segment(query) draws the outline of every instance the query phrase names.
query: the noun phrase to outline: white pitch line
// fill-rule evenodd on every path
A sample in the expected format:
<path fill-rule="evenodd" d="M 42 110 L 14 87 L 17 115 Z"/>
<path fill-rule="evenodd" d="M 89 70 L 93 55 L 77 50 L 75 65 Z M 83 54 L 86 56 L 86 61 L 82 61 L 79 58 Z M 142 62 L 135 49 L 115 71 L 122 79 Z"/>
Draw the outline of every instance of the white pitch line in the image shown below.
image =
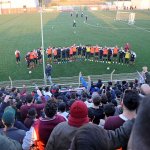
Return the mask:
<path fill-rule="evenodd" d="M 150 32 L 150 30 L 148 30 L 144 28 L 134 25 L 130 25 L 136 28 L 134 29 L 138 29 L 148 32 Z M 121 22 L 128 25 L 128 23 L 121 21 L 119 22 Z"/>
<path fill-rule="evenodd" d="M 101 26 L 103 25 L 98 26 L 90 24 L 84 22 L 86 25 L 98 28 L 110 29 L 114 29 L 117 30 L 115 29 L 121 30 L 122 29 L 123 30 L 132 29 L 134 28 L 119 28 L 107 27 Z"/>
<path fill-rule="evenodd" d="M 138 29 L 140 29 L 147 32 L 150 32 L 150 30 L 148 30 L 144 28 L 134 25 L 132 26 L 134 26 Z"/>
<path fill-rule="evenodd" d="M 86 25 L 99 28 L 105 28 L 112 29 L 123 30 L 127 30 L 128 29 L 133 30 L 138 29 L 143 30 L 147 32 L 150 32 L 150 30 L 144 29 L 146 28 L 139 27 L 135 25 L 131 25 L 136 28 L 118 28 L 108 27 L 98 26 L 86 23 L 87 22 L 84 22 Z M 128 24 L 122 21 L 120 22 L 122 22 L 126 24 Z"/>
<path fill-rule="evenodd" d="M 100 25 L 96 26 L 96 25 L 89 24 L 85 22 L 84 22 L 86 25 L 99 28 L 113 28 L 111 27 L 104 27 Z"/>
<path fill-rule="evenodd" d="M 138 29 L 148 32 L 150 32 L 150 30 L 148 30 L 144 28 L 134 25 L 131 25 L 135 27 L 136 30 L 137 29 Z M 109 27 L 107 28 L 118 29 L 134 29 L 135 28 L 116 28 Z M 112 18 L 109 16 L 101 14 L 101 16 L 104 16 L 108 18 Z M 122 22 L 126 24 L 129 24 L 124 22 L 123 22 L 124 21 L 120 21 Z M 108 27 L 104 27 L 102 28 L 106 28 Z"/>

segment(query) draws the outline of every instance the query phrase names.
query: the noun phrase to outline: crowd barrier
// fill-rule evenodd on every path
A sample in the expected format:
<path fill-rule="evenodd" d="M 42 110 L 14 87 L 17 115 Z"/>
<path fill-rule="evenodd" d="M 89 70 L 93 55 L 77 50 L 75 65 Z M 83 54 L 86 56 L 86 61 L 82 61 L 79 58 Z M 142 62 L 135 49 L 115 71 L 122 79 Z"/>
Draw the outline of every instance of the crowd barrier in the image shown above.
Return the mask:
<path fill-rule="evenodd" d="M 22 85 L 26 85 L 27 88 L 32 88 L 36 87 L 34 85 L 35 82 L 38 86 L 44 86 L 44 79 L 32 79 L 30 80 L 16 80 L 12 81 L 12 85 L 11 85 L 11 81 L 6 81 L 0 82 L 0 87 L 6 87 L 11 88 L 11 86 L 15 87 L 20 88 L 22 88 Z M 72 77 L 66 77 L 52 78 L 53 83 L 56 84 L 61 85 L 61 87 L 77 87 L 81 86 L 79 84 L 79 76 L 74 76 Z M 119 74 L 113 74 L 112 78 L 112 82 L 121 81 L 125 80 L 128 81 L 132 81 L 139 78 L 138 73 L 123 73 Z M 100 79 L 105 83 L 111 80 L 111 74 L 104 74 L 102 75 L 88 75 L 90 76 L 92 81 L 95 83 Z M 83 76 L 86 81 L 88 81 L 88 76 Z M 48 81 L 47 82 L 49 85 Z"/>

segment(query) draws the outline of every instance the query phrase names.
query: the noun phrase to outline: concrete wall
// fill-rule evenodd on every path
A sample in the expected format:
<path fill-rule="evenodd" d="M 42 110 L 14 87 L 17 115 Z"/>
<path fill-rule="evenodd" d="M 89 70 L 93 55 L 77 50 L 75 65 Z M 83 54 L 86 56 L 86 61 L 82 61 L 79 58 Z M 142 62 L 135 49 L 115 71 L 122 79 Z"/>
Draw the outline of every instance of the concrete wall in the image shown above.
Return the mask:
<path fill-rule="evenodd" d="M 2 3 L 0 4 L 0 8 L 4 9 L 11 8 L 23 8 L 23 6 L 26 6 L 26 8 L 34 8 L 38 6 L 38 0 L 2 0 Z"/>

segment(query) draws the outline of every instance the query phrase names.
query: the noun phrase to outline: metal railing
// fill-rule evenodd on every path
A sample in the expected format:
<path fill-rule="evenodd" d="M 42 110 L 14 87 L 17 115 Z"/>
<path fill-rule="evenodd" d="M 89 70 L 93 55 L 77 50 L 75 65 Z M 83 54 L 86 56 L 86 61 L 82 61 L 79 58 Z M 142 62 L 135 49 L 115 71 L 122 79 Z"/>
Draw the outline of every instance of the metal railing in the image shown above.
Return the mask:
<path fill-rule="evenodd" d="M 136 73 L 123 73 L 119 74 L 114 74 L 111 76 L 110 74 L 96 75 L 88 75 L 90 76 L 92 81 L 95 83 L 100 79 L 105 83 L 112 80 L 112 82 L 118 81 L 122 81 L 124 80 L 128 81 L 132 81 L 137 78 L 138 80 L 138 74 Z M 6 81 L 0 82 L 0 87 L 11 87 L 11 83 L 13 87 L 22 88 L 22 85 L 26 85 L 27 88 L 32 88 L 36 87 L 34 85 L 35 82 L 38 86 L 44 86 L 44 79 L 33 79 L 29 80 L 15 80 L 11 82 L 10 81 Z M 79 85 L 79 76 L 75 76 L 71 77 L 66 77 L 52 78 L 53 83 L 56 84 L 61 85 L 63 87 L 78 87 Z M 88 76 L 83 76 L 86 81 L 88 80 Z"/>

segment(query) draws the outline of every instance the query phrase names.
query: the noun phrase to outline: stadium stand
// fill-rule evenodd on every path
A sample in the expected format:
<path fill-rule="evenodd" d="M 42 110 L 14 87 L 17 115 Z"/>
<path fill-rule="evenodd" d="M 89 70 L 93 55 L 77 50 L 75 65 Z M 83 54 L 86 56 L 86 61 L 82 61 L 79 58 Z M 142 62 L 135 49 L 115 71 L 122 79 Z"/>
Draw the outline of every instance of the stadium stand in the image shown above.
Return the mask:
<path fill-rule="evenodd" d="M 93 150 L 101 148 L 110 149 L 116 149 L 120 148 L 125 149 L 127 148 L 128 142 L 134 121 L 135 120 L 137 128 L 138 128 L 139 113 L 146 113 L 148 109 L 143 108 L 144 101 L 148 101 L 149 99 L 148 93 L 150 93 L 150 88 L 148 84 L 141 84 L 138 80 L 130 81 L 116 81 L 115 83 L 109 82 L 105 83 L 100 79 L 94 84 L 88 76 L 88 83 L 85 85 L 86 79 L 82 77 L 80 88 L 62 88 L 59 84 L 55 84 L 50 87 L 43 87 L 37 86 L 30 92 L 27 91 L 27 87 L 24 85 L 22 89 L 20 90 L 15 87 L 9 89 L 1 86 L 0 93 L 0 132 L 1 136 L 6 136 L 13 140 L 17 141 L 21 144 L 23 149 L 31 149 L 40 148 L 40 150 L 45 148 L 54 150 L 61 149 L 69 149 L 74 150 L 75 149 L 80 150 L 80 144 L 84 143 L 85 134 L 86 132 L 86 137 L 92 136 L 95 134 L 100 133 L 97 139 L 92 138 L 92 140 L 87 139 Z M 113 132 L 102 128 L 106 126 L 105 124 L 111 116 L 125 118 L 123 122 Z M 62 111 L 66 112 L 65 116 L 57 112 L 59 106 L 65 106 Z M 100 143 L 101 136 L 106 137 L 103 139 L 107 139 L 103 144 L 102 140 Z M 135 109 L 134 113 L 125 113 L 130 110 Z M 149 123 L 148 115 L 144 120 Z M 79 135 L 84 137 L 83 140 L 79 139 Z M 132 143 L 129 143 L 129 147 L 131 147 Z M 139 104 L 139 111 L 137 111 L 138 105 Z M 133 131 L 132 136 L 136 133 Z M 137 136 L 141 133 L 137 132 Z M 131 140 L 135 141 L 131 136 Z M 64 141 L 63 144 L 59 141 Z M 74 137 L 73 143 L 71 142 Z M 40 126 L 40 131 L 38 127 L 38 126 Z M 93 130 L 93 133 L 89 132 Z M 56 139 L 62 139 L 60 140 L 54 140 Z M 88 150 L 88 147 L 84 148 Z M 137 117 L 137 119 L 132 119 Z M 108 143 L 108 145 L 104 143 Z M 67 126 L 67 133 L 66 129 Z"/>

